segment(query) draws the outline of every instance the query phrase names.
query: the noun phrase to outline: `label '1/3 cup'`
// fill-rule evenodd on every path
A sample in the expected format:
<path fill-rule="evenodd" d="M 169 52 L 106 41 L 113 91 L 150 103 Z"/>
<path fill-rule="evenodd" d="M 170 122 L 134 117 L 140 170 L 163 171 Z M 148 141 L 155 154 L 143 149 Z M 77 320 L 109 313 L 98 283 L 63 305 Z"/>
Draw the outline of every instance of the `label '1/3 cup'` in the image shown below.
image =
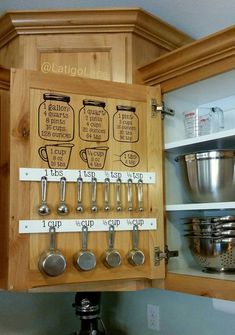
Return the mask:
<path fill-rule="evenodd" d="M 49 141 L 66 142 L 72 141 L 74 137 L 74 111 L 70 104 L 70 97 L 65 95 L 49 93 L 45 93 L 43 96 L 44 101 L 40 105 L 38 111 L 38 133 L 41 138 Z"/>

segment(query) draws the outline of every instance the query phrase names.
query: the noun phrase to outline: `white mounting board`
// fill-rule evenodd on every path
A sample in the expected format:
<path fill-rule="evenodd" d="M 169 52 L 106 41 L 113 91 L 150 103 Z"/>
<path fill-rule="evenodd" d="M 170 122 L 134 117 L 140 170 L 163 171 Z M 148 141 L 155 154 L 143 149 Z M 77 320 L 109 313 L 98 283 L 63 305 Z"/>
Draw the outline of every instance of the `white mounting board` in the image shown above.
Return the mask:
<path fill-rule="evenodd" d="M 49 227 L 55 227 L 57 232 L 81 232 L 84 225 L 87 226 L 89 231 L 93 232 L 104 231 L 108 231 L 111 224 L 115 227 L 115 231 L 129 231 L 133 230 L 133 225 L 138 225 L 139 230 L 157 230 L 157 222 L 156 218 L 119 218 L 99 219 L 87 218 L 85 219 L 74 219 L 62 220 L 58 219 L 44 220 L 19 220 L 19 234 L 32 233 L 45 233 L 49 232 Z"/>
<path fill-rule="evenodd" d="M 54 169 L 25 168 L 19 168 L 19 181 L 41 181 L 42 176 L 46 176 L 48 181 L 59 182 L 61 177 L 65 177 L 67 182 L 76 182 L 78 177 L 82 178 L 84 182 L 91 182 L 92 178 L 96 178 L 98 182 L 104 182 L 105 178 L 109 178 L 110 183 L 116 183 L 119 177 L 123 183 L 127 183 L 130 178 L 133 183 L 137 183 L 141 179 L 143 183 L 148 184 L 155 184 L 155 173 L 148 172 L 116 171 L 94 170 L 74 170 L 68 169 L 64 170 Z"/>

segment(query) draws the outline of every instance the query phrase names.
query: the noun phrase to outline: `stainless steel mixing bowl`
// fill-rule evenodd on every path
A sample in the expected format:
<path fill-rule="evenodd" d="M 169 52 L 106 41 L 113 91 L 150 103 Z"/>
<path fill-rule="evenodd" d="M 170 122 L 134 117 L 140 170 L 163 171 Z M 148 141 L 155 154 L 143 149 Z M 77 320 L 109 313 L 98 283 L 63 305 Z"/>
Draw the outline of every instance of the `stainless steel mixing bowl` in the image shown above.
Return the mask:
<path fill-rule="evenodd" d="M 234 170 L 235 162 L 235 150 L 213 150 L 215 151 L 200 152 L 179 156 L 176 160 L 180 165 L 181 175 L 182 173 L 184 187 L 185 187 L 188 194 L 192 201 L 196 202 L 235 201 L 235 168 Z"/>

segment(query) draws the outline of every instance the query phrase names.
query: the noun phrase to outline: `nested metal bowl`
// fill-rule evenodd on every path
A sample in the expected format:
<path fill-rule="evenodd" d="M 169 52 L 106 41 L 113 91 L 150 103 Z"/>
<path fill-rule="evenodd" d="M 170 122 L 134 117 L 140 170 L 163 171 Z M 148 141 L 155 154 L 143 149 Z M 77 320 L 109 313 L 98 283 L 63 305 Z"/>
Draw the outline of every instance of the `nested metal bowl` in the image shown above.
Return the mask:
<path fill-rule="evenodd" d="M 213 150 L 215 151 L 197 152 L 180 156 L 175 159 L 179 164 L 184 186 L 188 194 L 192 201 L 199 202 L 231 201 L 235 200 L 235 168 L 234 170 L 235 162 L 235 150 Z"/>
<path fill-rule="evenodd" d="M 188 236 L 189 243 L 189 247 L 193 257 L 198 265 L 202 267 L 204 271 L 209 272 L 235 272 L 235 238 L 225 238 L 219 239 L 210 237 Z"/>

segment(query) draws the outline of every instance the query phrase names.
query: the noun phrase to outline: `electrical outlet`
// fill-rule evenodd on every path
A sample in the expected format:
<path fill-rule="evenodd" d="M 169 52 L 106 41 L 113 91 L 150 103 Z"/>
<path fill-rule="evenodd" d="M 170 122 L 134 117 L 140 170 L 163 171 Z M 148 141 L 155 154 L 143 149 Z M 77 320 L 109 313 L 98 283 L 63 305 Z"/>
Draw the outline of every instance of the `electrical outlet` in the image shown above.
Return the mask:
<path fill-rule="evenodd" d="M 150 304 L 147 304 L 147 319 L 148 329 L 160 331 L 160 319 L 159 306 Z"/>

